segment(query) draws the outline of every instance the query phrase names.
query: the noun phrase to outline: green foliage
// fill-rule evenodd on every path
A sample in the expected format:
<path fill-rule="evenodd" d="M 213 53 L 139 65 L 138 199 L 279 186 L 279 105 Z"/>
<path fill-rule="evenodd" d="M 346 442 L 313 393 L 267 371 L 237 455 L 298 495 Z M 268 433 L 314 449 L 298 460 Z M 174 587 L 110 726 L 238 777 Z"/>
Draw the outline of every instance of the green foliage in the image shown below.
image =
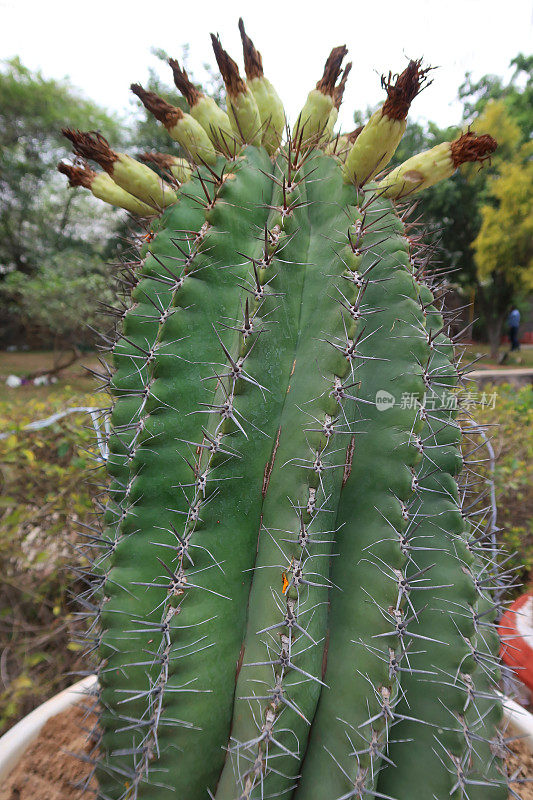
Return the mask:
<path fill-rule="evenodd" d="M 473 244 L 475 252 L 479 278 L 482 282 L 490 279 L 495 280 L 499 272 L 515 294 L 533 290 L 533 215 L 531 210 L 533 203 L 533 162 L 531 158 L 532 148 L 525 144 L 512 161 L 504 162 L 499 168 L 497 174 L 490 179 L 487 192 L 487 204 L 481 208 L 482 224 L 479 233 Z"/>
<path fill-rule="evenodd" d="M 487 426 L 486 431 L 493 445 L 496 457 L 496 466 L 494 475 L 498 506 L 498 524 L 501 529 L 499 537 L 506 551 L 513 556 L 513 565 L 519 568 L 518 577 L 527 584 L 531 583 L 533 566 L 533 388 L 530 384 L 519 389 L 506 383 L 483 387 L 487 394 L 496 393 L 495 407 L 476 407 L 476 420 L 479 424 Z M 490 473 L 488 464 L 484 462 L 481 466 L 481 473 L 488 479 Z M 483 458 L 487 458 L 487 452 L 483 447 Z"/>
<path fill-rule="evenodd" d="M 496 356 L 504 321 L 512 303 L 531 292 L 533 288 L 533 217 L 531 211 L 533 195 L 533 164 L 531 160 L 531 143 L 522 144 L 518 121 L 510 115 L 512 107 L 503 99 L 489 101 L 485 104 L 476 126 L 481 133 L 490 128 L 501 143 L 501 152 L 496 151 L 492 168 L 482 179 L 478 176 L 473 179 L 477 183 L 483 180 L 483 192 L 479 194 L 482 202 L 479 208 L 480 225 L 476 238 L 472 241 L 479 301 L 488 323 L 492 354 Z"/>
<path fill-rule="evenodd" d="M 107 294 L 108 278 L 102 286 L 105 260 L 116 256 L 117 244 L 111 236 L 119 214 L 111 210 L 102 213 L 93 199 L 70 191 L 55 170 L 56 163 L 68 153 L 60 130 L 63 125 L 98 129 L 120 141 L 121 130 L 116 120 L 95 104 L 83 98 L 68 82 L 45 79 L 40 72 L 33 73 L 16 58 L 4 63 L 0 73 L 0 287 L 0 333 L 11 325 L 42 331 L 46 339 L 55 341 L 66 335 L 65 345 L 69 345 L 73 327 L 64 320 L 75 313 L 55 305 L 57 313 L 52 315 L 53 296 L 61 285 L 74 305 L 85 310 L 98 284 Z M 84 300 L 80 277 L 87 274 L 95 270 L 95 279 L 89 287 L 88 298 Z M 77 293 L 66 285 L 73 278 Z M 41 299 L 47 304 L 43 307 L 31 304 Z M 78 331 L 84 321 L 79 317 Z M 94 305 L 89 316 L 94 316 Z"/>
<path fill-rule="evenodd" d="M 29 274 L 34 273 L 53 252 L 66 246 L 72 236 L 72 228 L 76 221 L 70 218 L 77 205 L 69 205 L 69 193 L 62 181 L 52 179 L 57 161 L 68 153 L 59 130 L 67 123 L 73 126 L 99 130 L 119 140 L 120 131 L 114 119 L 93 103 L 84 99 L 69 83 L 45 79 L 40 72 L 32 73 L 16 58 L 4 63 L 0 76 L 0 147 L 1 153 L 0 192 L 0 264 L 3 272 L 17 269 Z M 82 219 L 84 203 L 80 203 L 80 213 L 76 220 Z M 50 205 L 50 196 L 53 191 L 55 201 Z"/>
<path fill-rule="evenodd" d="M 71 405 L 100 405 L 102 397 L 75 394 L 67 386 L 49 393 L 45 400 L 38 398 L 36 389 L 21 389 L 25 401 L 17 404 L 10 391 L 0 403 L 0 433 L 9 432 L 8 437 L 0 440 L 0 570 L 2 577 L 0 592 L 0 648 L 3 653 L 2 686 L 0 690 L 0 733 L 37 705 L 70 683 L 69 670 L 82 669 L 79 647 L 73 640 L 82 632 L 71 595 L 73 589 L 68 567 L 87 563 L 72 547 L 78 543 L 78 523 L 93 523 L 92 490 L 87 481 L 88 470 L 93 468 L 93 436 L 84 413 L 67 417 L 49 427 L 34 432 L 22 431 L 25 424 L 46 417 Z M 98 472 L 93 472 L 93 479 L 98 482 Z"/>
<path fill-rule="evenodd" d="M 113 281 L 101 258 L 94 254 L 85 255 L 77 249 L 59 251 L 33 275 L 27 275 L 19 271 L 11 272 L 0 286 L 0 298 L 15 305 L 28 337 L 43 341 L 49 339 L 55 343 L 59 338 L 64 346 L 75 346 L 92 338 L 87 326 L 102 328 L 102 316 L 98 309 L 100 302 L 112 305 L 116 296 L 112 287 Z"/>
<path fill-rule="evenodd" d="M 464 118 L 468 120 L 476 119 L 484 110 L 487 104 L 492 100 L 502 100 L 506 107 L 510 116 L 515 120 L 521 132 L 522 142 L 527 142 L 530 138 L 533 127 L 533 56 L 518 54 L 510 63 L 515 68 L 509 84 L 505 85 L 501 77 L 493 75 L 486 75 L 476 82 L 472 81 L 471 73 L 467 73 L 464 82 L 459 89 L 459 98 L 464 102 Z"/>

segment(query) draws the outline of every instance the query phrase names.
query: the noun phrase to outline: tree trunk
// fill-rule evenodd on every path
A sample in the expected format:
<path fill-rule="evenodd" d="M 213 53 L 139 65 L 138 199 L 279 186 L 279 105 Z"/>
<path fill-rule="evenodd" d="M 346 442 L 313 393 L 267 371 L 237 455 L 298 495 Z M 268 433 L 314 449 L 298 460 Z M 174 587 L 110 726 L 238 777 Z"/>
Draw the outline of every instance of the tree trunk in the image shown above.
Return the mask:
<path fill-rule="evenodd" d="M 491 285 L 477 284 L 477 298 L 484 315 L 487 329 L 487 334 L 489 342 L 491 359 L 498 361 L 504 323 L 512 300 L 512 289 L 501 274 L 493 272 Z"/>
<path fill-rule="evenodd" d="M 27 375 L 26 377 L 28 380 L 32 380 L 37 377 L 46 376 L 50 377 L 56 375 L 73 364 L 82 357 L 82 354 L 76 346 L 72 346 L 70 350 L 70 356 L 65 362 L 61 363 L 61 358 L 63 354 L 61 353 L 54 358 L 54 363 L 51 368 L 37 371 Z"/>
<path fill-rule="evenodd" d="M 499 355 L 499 349 L 501 341 L 503 322 L 503 318 L 491 319 L 488 326 L 488 334 L 490 349 L 490 354 L 491 360 L 498 361 Z"/>

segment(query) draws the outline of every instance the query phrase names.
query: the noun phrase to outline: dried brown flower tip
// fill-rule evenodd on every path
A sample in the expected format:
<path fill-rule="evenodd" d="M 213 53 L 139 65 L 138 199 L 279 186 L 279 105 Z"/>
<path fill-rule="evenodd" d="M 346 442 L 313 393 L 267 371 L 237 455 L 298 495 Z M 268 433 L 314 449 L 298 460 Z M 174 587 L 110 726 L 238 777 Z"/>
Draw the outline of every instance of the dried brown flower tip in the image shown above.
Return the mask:
<path fill-rule="evenodd" d="M 462 164 L 468 162 L 483 162 L 490 158 L 491 154 L 496 150 L 497 146 L 496 140 L 488 134 L 478 135 L 471 131 L 469 131 L 451 143 L 451 155 L 453 163 L 456 168 Z"/>
<path fill-rule="evenodd" d="M 68 164 L 64 162 L 60 162 L 57 168 L 59 172 L 67 176 L 69 182 L 69 186 L 73 188 L 79 186 L 85 187 L 90 189 L 96 175 L 96 174 L 87 164 L 81 165 L 76 165 Z"/>
<path fill-rule="evenodd" d="M 82 131 L 64 128 L 61 133 L 72 142 L 76 154 L 82 157 L 96 161 L 103 169 L 112 174 L 114 163 L 118 160 L 118 156 L 110 147 L 106 139 L 99 132 L 82 132 Z"/>
<path fill-rule="evenodd" d="M 334 97 L 335 85 L 340 74 L 342 62 L 348 51 L 345 45 L 333 48 L 326 62 L 322 78 L 317 82 L 316 87 L 321 93 Z"/>
<path fill-rule="evenodd" d="M 352 68 L 352 62 L 349 62 L 346 66 L 343 72 L 341 79 L 333 91 L 333 98 L 334 104 L 337 109 L 340 109 L 343 97 L 348 76 Z"/>
<path fill-rule="evenodd" d="M 181 109 L 170 104 L 162 98 L 153 92 L 144 90 L 142 86 L 138 84 L 131 84 L 130 89 L 141 101 L 146 108 L 167 128 L 172 128 L 185 115 Z"/>
<path fill-rule="evenodd" d="M 245 32 L 244 24 L 242 18 L 239 18 L 238 24 L 243 47 L 243 52 L 246 76 L 250 80 L 257 77 L 262 77 L 264 73 L 263 70 L 261 54 L 257 51 L 252 41 Z"/>
<path fill-rule="evenodd" d="M 361 125 L 352 131 L 347 134 L 347 140 L 349 144 L 353 144 L 356 140 L 363 129 L 364 126 Z"/>
<path fill-rule="evenodd" d="M 212 45 L 218 65 L 226 87 L 227 92 L 230 97 L 235 97 L 242 93 L 246 93 L 247 89 L 246 85 L 240 76 L 238 67 L 236 63 L 222 47 L 219 37 L 211 34 Z"/>
<path fill-rule="evenodd" d="M 152 163 L 162 169 L 168 170 L 175 164 L 175 158 L 170 155 L 157 152 L 153 153 L 146 152 L 139 155 L 139 159 L 145 163 Z"/>
<path fill-rule="evenodd" d="M 202 92 L 198 90 L 190 80 L 186 71 L 187 70 L 181 68 L 177 60 L 169 58 L 168 62 L 172 70 L 175 85 L 185 98 L 190 107 L 194 107 L 203 96 L 204 96 Z"/>
<path fill-rule="evenodd" d="M 433 67 L 421 68 L 422 59 L 410 60 L 406 69 L 399 75 L 393 75 L 390 71 L 388 77 L 382 76 L 381 81 L 382 87 L 387 91 L 387 99 L 383 106 L 382 113 L 391 119 L 402 120 L 406 118 L 412 101 L 422 90 L 431 83 L 426 76 Z"/>

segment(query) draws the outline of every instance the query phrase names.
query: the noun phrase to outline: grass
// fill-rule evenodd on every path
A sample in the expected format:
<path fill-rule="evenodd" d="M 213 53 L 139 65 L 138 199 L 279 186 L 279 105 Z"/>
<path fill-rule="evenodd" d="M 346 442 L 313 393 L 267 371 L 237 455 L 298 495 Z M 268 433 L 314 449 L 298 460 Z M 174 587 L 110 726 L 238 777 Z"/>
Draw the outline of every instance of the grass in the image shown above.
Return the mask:
<path fill-rule="evenodd" d="M 50 351 L 12 352 L 0 351 L 0 402 L 7 399 L 13 404 L 14 410 L 23 405 L 29 400 L 38 399 L 45 402 L 47 398 L 64 389 L 69 394 L 93 392 L 97 382 L 84 367 L 98 370 L 100 365 L 97 356 L 93 353 L 85 353 L 80 360 L 63 371 L 59 375 L 57 383 L 46 386 L 35 386 L 31 383 L 19 387 L 15 390 L 11 389 L 4 384 L 8 375 L 25 376 L 41 370 L 53 368 L 54 362 L 54 353 Z"/>
<path fill-rule="evenodd" d="M 94 473 L 94 435 L 89 416 L 82 414 L 68 416 L 47 428 L 32 432 L 22 430 L 25 424 L 71 406 L 104 405 L 107 397 L 94 394 L 95 381 L 77 364 L 68 369 L 56 385 L 35 387 L 31 384 L 10 390 L 0 378 L 0 432 L 11 432 L 0 443 L 0 573 L 3 577 L 0 593 L 0 734 L 41 702 L 73 681 L 69 673 L 85 668 L 77 640 L 81 627 L 73 597 L 82 587 L 70 568 L 84 564 L 84 555 L 73 547 L 80 543 L 77 532 L 80 522 L 90 523 L 95 520 L 92 502 L 97 491 L 89 482 L 104 479 L 102 465 Z M 523 580 L 529 583 L 533 565 L 533 387 L 519 388 L 500 384 L 482 389 L 488 396 L 496 391 L 494 407 L 477 405 L 472 410 L 477 421 L 488 426 L 498 458 L 495 480 L 500 503 L 498 523 L 504 530 L 500 537 L 506 549 L 518 551 L 515 560 Z M 0 353 L 0 374 L 22 375 L 52 363 L 50 353 Z M 94 367 L 96 359 L 91 355 L 81 360 Z M 475 467 L 488 477 L 487 463 Z"/>
<path fill-rule="evenodd" d="M 505 363 L 501 364 L 490 358 L 490 349 L 488 345 L 480 343 L 474 343 L 468 345 L 464 348 L 465 352 L 464 361 L 467 363 L 482 356 L 474 368 L 476 369 L 499 368 L 504 369 L 518 367 L 528 367 L 533 368 L 533 345 L 522 345 L 521 350 L 510 354 L 508 345 L 501 347 L 499 353 L 500 358 L 506 353 L 508 353 Z"/>

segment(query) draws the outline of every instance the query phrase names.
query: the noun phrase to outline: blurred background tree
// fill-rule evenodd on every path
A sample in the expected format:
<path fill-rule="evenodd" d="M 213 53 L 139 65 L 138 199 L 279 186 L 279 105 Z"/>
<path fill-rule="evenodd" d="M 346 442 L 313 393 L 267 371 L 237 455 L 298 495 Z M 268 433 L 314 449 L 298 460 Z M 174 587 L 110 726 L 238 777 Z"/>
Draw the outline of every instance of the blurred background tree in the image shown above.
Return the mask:
<path fill-rule="evenodd" d="M 463 104 L 463 125 L 442 130 L 430 121 L 426 127 L 411 122 L 394 158 L 394 166 L 418 151 L 455 137 L 469 125 L 478 133 L 490 132 L 498 142 L 498 147 L 490 163 L 482 169 L 474 165 L 463 165 L 450 180 L 442 182 L 420 196 L 418 204 L 428 238 L 437 240 L 437 261 L 449 268 L 451 280 L 466 303 L 472 301 L 470 336 L 489 341 L 492 358 L 497 357 L 506 318 L 512 304 L 522 305 L 524 309 L 533 288 L 531 192 L 531 138 L 533 134 L 533 57 L 520 54 L 510 62 L 514 70 L 508 83 L 498 76 L 486 75 L 475 83 L 468 72 L 457 93 Z"/>
<path fill-rule="evenodd" d="M 103 278 L 102 267 L 116 249 L 116 244 L 110 236 L 116 220 L 114 212 L 104 211 L 84 193 L 70 192 L 56 170 L 56 164 L 69 153 L 60 129 L 65 125 L 100 130 L 114 141 L 122 141 L 121 128 L 116 118 L 83 97 L 66 81 L 47 80 L 39 73 L 31 73 L 17 58 L 4 63 L 0 74 L 0 317 L 3 321 L 0 335 L 11 341 L 18 336 L 31 343 L 50 344 L 50 340 L 61 340 L 63 321 L 68 311 L 55 306 L 57 312 L 49 327 L 36 317 L 47 312 L 36 304 L 30 313 L 32 300 L 38 301 L 35 292 L 40 281 L 49 287 L 54 280 L 58 286 L 69 284 L 66 274 L 74 268 L 68 265 L 85 261 L 89 272 L 96 268 Z M 63 296 L 80 309 L 86 306 L 83 285 L 78 284 L 78 294 L 74 298 L 71 290 Z"/>
<path fill-rule="evenodd" d="M 107 265 L 119 261 L 125 253 L 133 223 L 126 213 L 103 205 L 87 193 L 69 190 L 63 176 L 57 175 L 56 164 L 70 155 L 70 146 L 61 134 L 62 126 L 99 131 L 112 142 L 115 148 L 136 155 L 145 151 L 166 151 L 172 145 L 164 129 L 137 100 L 133 101 L 135 109 L 126 126 L 118 117 L 86 99 L 68 82 L 45 79 L 40 72 L 32 72 L 16 58 L 5 62 L 0 69 L 0 338 L 0 344 L 25 344 L 33 347 L 74 348 L 94 345 L 96 339 L 88 326 L 102 327 L 98 316 L 98 300 L 110 303 L 115 271 Z M 175 88 L 162 82 L 152 68 L 145 83 L 147 88 L 163 96 L 168 102 L 186 109 L 186 103 Z M 222 80 L 206 67 L 210 91 L 222 99 Z M 167 53 L 154 49 L 154 55 L 166 62 Z M 181 59 L 186 65 L 187 53 L 185 48 Z"/>
<path fill-rule="evenodd" d="M 60 130 L 66 123 L 74 127 L 97 129 L 115 140 L 121 140 L 120 127 L 117 120 L 93 103 L 81 97 L 69 83 L 46 79 L 39 73 L 31 73 L 17 58 L 4 63 L 0 76 L 0 146 L 1 150 L 0 197 L 2 202 L 0 212 L 0 267 L 3 275 L 15 270 L 32 275 L 49 257 L 75 242 L 85 247 L 88 243 L 81 240 L 75 224 L 76 217 L 81 220 L 79 198 L 66 189 L 64 180 L 56 178 L 56 163 L 69 152 Z"/>
<path fill-rule="evenodd" d="M 492 356 L 496 357 L 506 317 L 512 305 L 525 301 L 533 289 L 533 161 L 533 142 L 527 141 L 533 130 L 533 105 L 525 110 L 514 93 L 496 99 L 488 98 L 476 122 L 476 129 L 480 132 L 492 131 L 499 144 L 490 168 L 483 177 L 482 200 L 479 209 L 479 225 L 477 235 L 472 243 L 478 304 L 484 316 Z M 533 62 L 530 58 L 528 82 L 530 87 Z M 529 133 L 523 128 L 529 118 Z M 477 176 L 472 182 L 481 181 L 481 176 Z"/>

